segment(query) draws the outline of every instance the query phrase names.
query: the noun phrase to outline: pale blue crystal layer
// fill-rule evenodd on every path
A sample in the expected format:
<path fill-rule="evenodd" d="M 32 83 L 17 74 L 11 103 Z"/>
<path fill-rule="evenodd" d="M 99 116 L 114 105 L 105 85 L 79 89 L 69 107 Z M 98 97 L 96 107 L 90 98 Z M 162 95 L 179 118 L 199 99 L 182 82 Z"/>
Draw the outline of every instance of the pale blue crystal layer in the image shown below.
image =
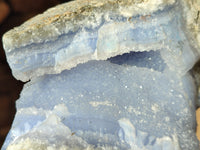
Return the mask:
<path fill-rule="evenodd" d="M 11 141 L 18 136 L 22 135 L 33 128 L 37 123 L 45 120 L 45 110 L 53 110 L 54 107 L 60 104 L 64 104 L 68 109 L 70 116 L 64 116 L 65 112 L 55 114 L 61 118 L 61 122 L 68 127 L 78 136 L 82 138 L 89 144 L 95 147 L 108 145 L 112 147 L 116 146 L 119 149 L 128 149 L 131 147 L 126 142 L 124 132 L 117 121 L 123 118 L 128 118 L 136 129 L 136 146 L 143 148 L 143 147 L 154 150 L 157 149 L 159 150 L 171 143 L 169 141 L 164 144 L 155 142 L 160 138 L 165 136 L 169 137 L 176 135 L 179 140 L 180 148 L 191 150 L 198 149 L 198 142 L 194 133 L 195 127 L 195 109 L 194 105 L 195 93 L 194 85 L 192 77 L 188 74 L 181 78 L 174 72 L 170 72 L 165 73 L 144 67 L 138 67 L 134 65 L 137 62 L 129 60 L 127 65 L 127 59 L 123 60 L 123 56 L 115 58 L 112 58 L 112 61 L 92 61 L 85 64 L 79 65 L 69 71 L 65 71 L 58 75 L 47 75 L 29 83 L 25 86 L 21 94 L 21 98 L 17 102 L 18 113 L 13 124 L 13 128 L 6 140 Z M 114 59 L 117 59 L 121 61 L 120 65 L 112 63 Z M 34 108 L 40 113 L 33 114 L 29 113 Z M 108 140 L 104 140 L 105 134 L 109 134 L 113 136 L 108 138 Z M 131 57 L 137 57 L 137 53 Z M 148 56 L 144 52 L 144 57 Z M 27 123 L 29 128 L 26 129 Z M 147 62 L 143 61 L 144 65 Z M 16 134 L 17 130 L 20 133 Z"/>
<path fill-rule="evenodd" d="M 72 31 L 69 31 L 60 35 L 53 41 L 44 41 L 40 43 L 34 43 L 34 41 L 30 44 L 16 48 L 6 50 L 7 59 L 14 75 L 18 80 L 27 81 L 32 78 L 46 74 L 59 73 L 63 70 L 72 68 L 80 63 L 84 63 L 90 60 L 105 60 L 110 57 L 112 57 L 133 51 L 161 51 L 161 55 L 163 55 L 163 60 L 166 61 L 171 69 L 179 68 L 179 72 L 185 72 L 189 70 L 197 58 L 196 54 L 196 50 L 191 47 L 185 34 L 183 22 L 180 12 L 181 6 L 167 6 L 163 11 L 156 12 L 143 18 L 140 16 L 125 17 L 119 14 L 115 14 L 111 11 L 106 14 L 101 15 L 100 23 L 91 29 L 82 25 Z M 167 49 L 163 51 L 162 49 Z"/>

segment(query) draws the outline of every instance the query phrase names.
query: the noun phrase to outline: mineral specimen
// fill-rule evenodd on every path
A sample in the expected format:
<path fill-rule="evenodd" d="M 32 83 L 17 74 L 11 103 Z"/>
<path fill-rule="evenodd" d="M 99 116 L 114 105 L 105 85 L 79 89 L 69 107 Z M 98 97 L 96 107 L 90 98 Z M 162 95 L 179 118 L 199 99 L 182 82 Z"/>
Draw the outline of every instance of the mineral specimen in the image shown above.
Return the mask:
<path fill-rule="evenodd" d="M 4 144 L 3 149 L 14 150 L 36 149 L 41 150 L 46 149 L 50 150 L 79 149 L 108 149 L 155 150 L 199 150 L 199 144 L 195 134 L 195 111 L 198 101 L 197 82 L 190 71 L 200 56 L 199 46 L 200 40 L 199 1 L 177 0 L 104 0 L 100 1 L 94 0 L 77 0 L 50 9 L 5 34 L 3 40 L 6 55 L 14 76 L 19 80 L 26 81 L 31 80 L 25 86 L 17 103 L 17 112 L 11 129 Z"/>

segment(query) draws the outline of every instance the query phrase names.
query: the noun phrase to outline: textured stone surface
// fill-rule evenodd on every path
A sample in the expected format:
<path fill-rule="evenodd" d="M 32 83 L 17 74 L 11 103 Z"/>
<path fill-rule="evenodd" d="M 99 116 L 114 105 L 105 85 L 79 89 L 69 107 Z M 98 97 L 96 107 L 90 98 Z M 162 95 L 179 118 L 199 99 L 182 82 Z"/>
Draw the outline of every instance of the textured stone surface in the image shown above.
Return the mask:
<path fill-rule="evenodd" d="M 187 20 L 195 20 L 196 15 L 189 17 L 185 16 L 190 14 L 190 10 L 185 13 L 182 11 L 187 8 L 182 1 L 175 2 L 174 0 L 166 1 L 159 1 L 151 0 L 147 2 L 140 1 L 136 2 L 127 0 L 121 1 L 112 0 L 112 1 L 94 1 L 75 1 L 50 9 L 43 14 L 35 17 L 21 26 L 10 31 L 4 35 L 3 39 L 8 61 L 16 78 L 21 80 L 26 81 L 34 77 L 40 76 L 44 74 L 59 73 L 63 70 L 75 67 L 77 64 L 86 62 L 93 59 L 98 60 L 103 60 L 109 57 L 121 54 L 125 52 L 134 51 L 142 51 L 155 50 L 165 48 L 170 44 L 171 40 L 175 40 L 174 44 L 178 46 L 186 41 L 185 35 L 180 35 L 181 31 L 179 30 L 185 30 L 186 35 L 189 37 L 189 40 L 198 41 L 192 36 L 193 30 L 187 30 L 185 29 L 190 27 L 189 25 L 185 26 Z M 110 34 L 109 34 L 113 39 L 109 37 L 112 41 L 114 45 L 120 44 L 120 47 L 116 48 L 104 43 L 104 41 L 108 29 Z M 193 53 L 188 55 L 196 55 L 196 50 L 190 51 L 188 52 Z M 188 43 L 187 41 L 183 48 L 187 49 Z M 121 39 L 117 37 L 121 34 Z M 138 35 L 133 38 L 132 40 L 133 35 Z M 168 33 L 169 30 L 173 32 Z"/>
<path fill-rule="evenodd" d="M 189 72 L 199 58 L 198 27 L 198 1 L 191 2 L 182 0 L 178 1 L 171 0 L 167 1 L 130 1 L 126 0 L 122 1 L 115 0 L 105 1 L 76 1 L 53 8 L 5 34 L 3 41 L 8 61 L 16 78 L 24 81 L 31 80 L 25 86 L 17 103 L 17 113 L 11 129 L 2 149 L 18 150 L 28 149 L 103 149 L 166 150 L 199 150 L 199 144 L 195 134 L 196 127 L 195 120 L 195 109 L 198 102 L 197 95 L 198 74 L 194 76 Z"/>
<path fill-rule="evenodd" d="M 0 42 L 0 91 L 0 101 L 4 101 L 5 102 L 0 103 L 0 107 L 6 104 L 3 103 L 6 102 L 10 105 L 7 109 L 2 109 L 6 112 L 1 113 L 6 115 L 8 119 L 2 119 L 6 122 L 1 122 L 0 129 L 0 150 L 6 137 L 9 131 L 16 112 L 15 102 L 19 97 L 19 95 L 22 89 L 23 83 L 14 79 L 7 63 L 4 51 L 2 44 L 2 40 Z M 2 38 L 3 34 L 7 31 L 11 29 L 16 26 L 18 26 L 30 18 L 47 9 L 47 5 L 49 8 L 49 4 L 53 4 L 52 3 L 46 0 L 40 0 L 46 2 L 46 5 L 44 2 L 43 6 L 39 5 L 41 6 L 36 5 L 40 8 L 34 8 L 34 13 L 33 10 L 27 10 L 27 8 L 25 13 L 24 10 L 13 10 L 14 4 L 15 3 L 10 3 L 11 11 L 11 12 L 7 18 L 1 23 L 0 32 L 0 37 Z M 20 2 L 25 8 L 24 1 L 28 2 L 25 0 L 16 0 L 18 4 Z M 34 0 L 28 0 L 31 3 L 36 1 Z M 5 2 L 8 2 L 12 0 L 9 0 Z M 5 115 L 1 117 L 5 118 Z M 6 98 L 8 100 L 3 100 Z M 0 1 L 4 1 L 2 0 L 0 0 Z"/>
<path fill-rule="evenodd" d="M 173 149 L 178 149 L 177 147 L 184 149 L 198 149 L 198 143 L 195 134 L 195 118 L 193 117 L 195 112 L 192 102 L 194 98 L 195 89 L 188 89 L 188 87 L 194 87 L 192 80 L 190 76 L 185 76 L 181 78 L 172 72 L 167 74 L 149 69 L 142 68 L 134 66 L 125 66 L 102 61 L 98 62 L 91 62 L 77 67 L 69 71 L 65 71 L 59 75 L 51 75 L 40 78 L 26 85 L 17 104 L 18 111 L 11 131 L 8 137 L 7 141 L 11 141 L 19 136 L 20 138 L 11 147 L 23 146 L 18 149 L 22 149 L 25 141 L 21 140 L 31 136 L 30 140 L 37 138 L 42 144 L 46 141 L 40 140 L 40 136 L 32 136 L 32 128 L 37 127 L 38 122 L 42 122 L 48 119 L 48 114 L 52 114 L 51 110 L 57 105 L 62 104 L 69 109 L 67 111 L 59 110 L 63 113 L 55 113 L 61 120 L 60 122 L 71 129 L 70 133 L 74 132 L 88 143 L 94 146 L 100 145 L 101 146 L 118 147 L 118 149 L 128 149 L 126 142 L 130 144 L 134 142 L 132 146 L 136 146 L 137 148 L 156 149 L 156 147 L 165 147 L 172 143 Z M 130 142 L 126 140 L 126 136 L 129 136 L 129 123 L 120 120 L 124 118 L 129 121 L 135 130 L 134 132 L 135 136 Z M 167 138 L 169 141 L 164 140 L 159 144 L 159 138 L 163 139 Z M 46 111 L 50 111 L 49 113 L 45 115 Z"/>

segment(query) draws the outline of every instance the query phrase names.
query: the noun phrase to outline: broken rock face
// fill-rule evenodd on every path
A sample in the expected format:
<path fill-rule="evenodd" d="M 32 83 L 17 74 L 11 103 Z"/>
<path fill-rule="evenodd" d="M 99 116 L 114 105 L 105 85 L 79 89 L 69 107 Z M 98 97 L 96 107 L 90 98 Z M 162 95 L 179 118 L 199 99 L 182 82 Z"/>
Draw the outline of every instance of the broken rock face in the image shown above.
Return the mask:
<path fill-rule="evenodd" d="M 199 36 L 198 1 L 191 3 L 186 0 L 172 0 L 164 1 L 160 0 L 138 1 L 119 0 L 98 1 L 94 0 L 88 1 L 77 0 L 72 2 L 57 6 L 34 18 L 5 34 L 3 38 L 4 46 L 8 61 L 15 77 L 21 81 L 31 81 L 26 84 L 17 103 L 17 113 L 11 129 L 4 144 L 3 149 L 16 150 L 31 149 L 103 149 L 166 150 L 199 150 L 199 144 L 195 134 L 195 111 L 198 95 L 196 82 L 190 71 L 199 57 Z"/>

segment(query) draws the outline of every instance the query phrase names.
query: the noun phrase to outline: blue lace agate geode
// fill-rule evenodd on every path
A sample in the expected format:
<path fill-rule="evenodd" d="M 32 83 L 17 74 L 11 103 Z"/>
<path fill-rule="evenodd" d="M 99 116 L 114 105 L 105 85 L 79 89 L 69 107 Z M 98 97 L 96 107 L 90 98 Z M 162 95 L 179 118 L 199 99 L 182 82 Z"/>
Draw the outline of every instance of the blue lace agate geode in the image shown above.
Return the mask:
<path fill-rule="evenodd" d="M 199 57 L 199 43 L 200 39 L 199 32 L 199 2 L 194 0 L 192 4 L 186 0 L 151 0 L 147 1 L 141 0 L 104 0 L 100 1 L 94 0 L 79 0 L 57 6 L 30 20 L 20 26 L 6 33 L 3 38 L 4 46 L 8 61 L 14 75 L 17 79 L 30 82 L 25 85 L 17 104 L 17 113 L 11 129 L 4 144 L 3 149 L 14 150 L 36 149 L 40 150 L 47 149 L 55 150 L 76 149 L 109 149 L 154 150 L 199 150 L 199 144 L 195 134 L 195 111 L 197 103 L 197 86 L 195 80 L 190 71 Z"/>

